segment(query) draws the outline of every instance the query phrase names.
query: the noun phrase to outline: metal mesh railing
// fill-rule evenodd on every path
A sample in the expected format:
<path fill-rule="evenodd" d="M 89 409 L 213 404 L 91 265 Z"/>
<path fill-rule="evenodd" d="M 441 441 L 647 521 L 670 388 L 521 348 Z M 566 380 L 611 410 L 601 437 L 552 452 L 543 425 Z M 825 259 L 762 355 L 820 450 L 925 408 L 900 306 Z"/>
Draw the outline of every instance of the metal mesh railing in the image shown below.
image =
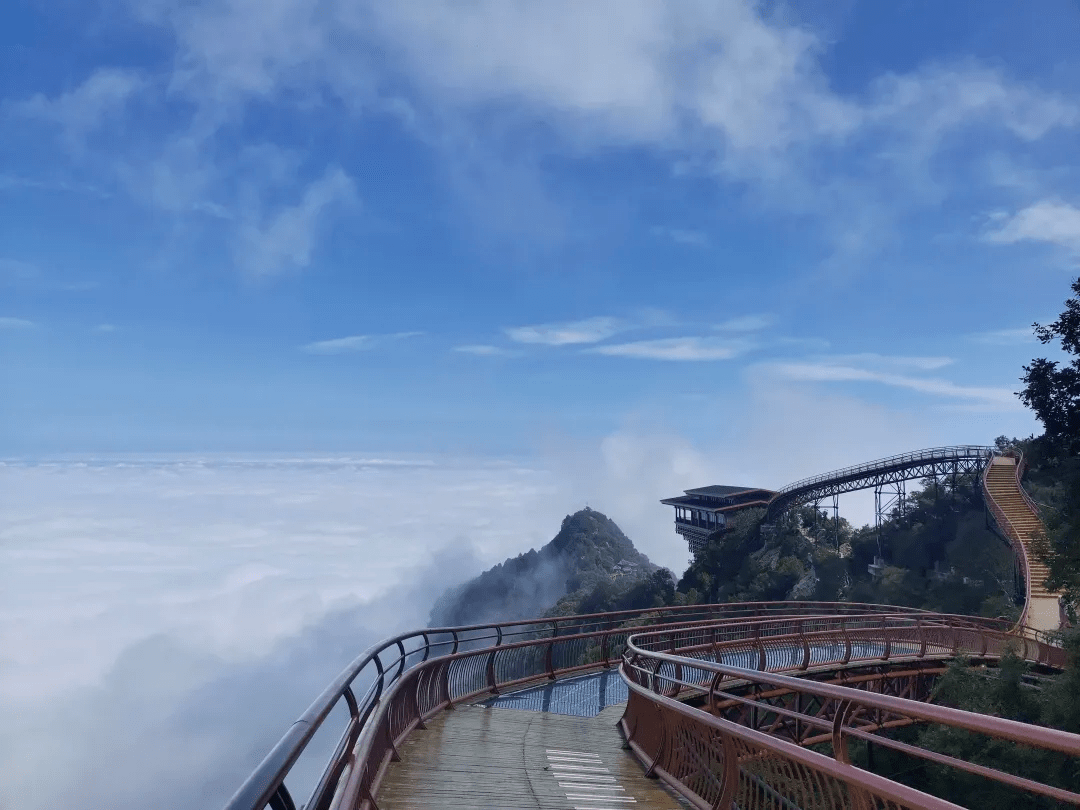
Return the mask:
<path fill-rule="evenodd" d="M 882 607 L 846 603 L 740 603 L 739 605 L 685 606 L 539 619 L 452 628 L 427 628 L 392 637 L 368 649 L 336 678 L 288 730 L 228 803 L 226 810 L 291 810 L 297 805 L 286 782 L 295 765 L 318 730 L 325 730 L 335 708 L 345 706 L 349 717 L 319 781 L 304 804 L 305 810 L 355 806 L 357 797 L 370 788 L 379 771 L 372 764 L 395 750 L 381 748 L 386 740 L 399 740 L 421 718 L 467 697 L 509 685 L 585 671 L 619 659 L 627 637 L 635 627 L 720 620 L 741 620 L 755 615 L 831 612 L 843 615 L 882 609 Z M 408 706 L 401 703 L 401 694 L 411 695 Z M 340 804 L 343 795 L 355 804 Z"/>
<path fill-rule="evenodd" d="M 851 766 L 849 744 L 866 741 L 963 774 L 973 774 L 1035 797 L 1071 804 L 1080 802 L 1080 795 L 1023 775 L 988 768 L 893 739 L 880 732 L 915 723 L 935 723 L 1031 748 L 1080 756 L 1080 736 L 872 691 L 872 685 L 924 678 L 927 670 L 914 665 L 933 659 L 947 660 L 962 655 L 997 659 L 1010 649 L 1025 658 L 1052 667 L 1064 666 L 1064 650 L 1034 639 L 1018 639 L 1004 622 L 955 616 L 910 614 L 851 617 L 771 617 L 739 626 L 724 625 L 637 633 L 630 637 L 621 670 L 630 687 L 630 699 L 622 727 L 636 754 L 652 770 L 698 807 L 780 808 L 901 807 L 944 808 L 953 805 Z M 887 662 L 891 668 L 836 684 L 779 673 L 837 670 Z M 675 698 L 696 698 L 703 708 L 692 709 Z M 721 663 L 735 660 L 752 662 L 748 667 Z"/>
<path fill-rule="evenodd" d="M 861 663 L 883 665 L 968 654 L 993 658 L 1012 644 L 1025 659 L 1060 667 L 1064 652 L 1036 638 L 1010 635 L 1002 622 L 872 605 L 841 603 L 760 603 L 675 608 L 421 631 L 389 639 L 363 655 L 333 683 L 281 740 L 227 806 L 229 810 L 289 810 L 295 806 L 286 784 L 294 763 L 339 700 L 349 707 L 349 721 L 304 810 L 356 810 L 372 805 L 380 781 L 405 737 L 436 713 L 478 696 L 608 666 L 619 660 L 631 694 L 622 726 L 639 757 L 699 806 L 710 806 L 731 790 L 739 807 L 789 807 L 788 801 L 801 801 L 800 807 L 852 806 L 945 807 L 919 798 L 923 794 L 883 780 L 842 761 L 799 747 L 812 739 L 827 739 L 840 715 L 863 725 L 841 725 L 842 733 L 856 740 L 871 715 L 882 724 L 920 720 L 926 711 L 951 711 L 908 700 L 886 706 L 871 703 L 884 698 L 855 689 L 811 682 L 768 672 L 829 670 Z M 735 686 L 742 683 L 777 693 L 759 708 L 775 719 L 793 710 L 776 695 L 803 695 L 800 711 L 786 723 L 762 725 Z M 1000 720 L 959 712 L 945 719 L 962 727 L 1000 731 Z M 674 697 L 702 696 L 715 712 L 743 718 L 738 722 L 687 706 Z M 736 784 L 723 775 L 732 763 L 739 763 Z M 839 694 L 859 711 L 840 710 Z M 371 674 L 366 690 L 352 687 Z"/>

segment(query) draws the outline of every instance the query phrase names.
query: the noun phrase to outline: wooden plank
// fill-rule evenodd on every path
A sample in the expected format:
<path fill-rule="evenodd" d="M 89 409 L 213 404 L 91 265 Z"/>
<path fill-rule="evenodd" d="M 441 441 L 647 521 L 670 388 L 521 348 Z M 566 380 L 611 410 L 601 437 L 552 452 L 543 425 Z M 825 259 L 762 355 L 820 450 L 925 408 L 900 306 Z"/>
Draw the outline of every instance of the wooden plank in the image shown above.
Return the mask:
<path fill-rule="evenodd" d="M 452 808 L 463 810 L 574 810 L 675 810 L 689 805 L 666 790 L 658 781 L 645 778 L 640 764 L 622 747 L 622 738 L 615 726 L 623 707 L 610 707 L 593 719 L 512 709 L 462 706 L 429 720 L 427 730 L 415 730 L 400 747 L 402 761 L 391 765 L 375 798 L 380 810 L 430 810 Z"/>

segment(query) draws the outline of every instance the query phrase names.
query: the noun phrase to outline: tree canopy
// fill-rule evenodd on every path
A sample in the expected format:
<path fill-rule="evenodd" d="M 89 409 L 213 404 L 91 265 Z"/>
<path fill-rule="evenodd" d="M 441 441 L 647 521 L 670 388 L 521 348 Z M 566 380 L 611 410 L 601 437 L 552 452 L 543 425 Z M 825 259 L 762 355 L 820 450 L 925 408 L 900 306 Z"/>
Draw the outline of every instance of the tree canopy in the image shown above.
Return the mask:
<path fill-rule="evenodd" d="M 1063 350 L 1074 357 L 1071 362 L 1064 364 L 1044 358 L 1035 359 L 1024 368 L 1025 373 L 1022 379 L 1026 387 L 1018 394 L 1024 404 L 1032 409 L 1044 426 L 1046 442 L 1055 455 L 1068 456 L 1080 451 L 1080 278 L 1072 284 L 1073 296 L 1065 302 L 1065 309 L 1054 323 L 1045 326 L 1037 324 L 1033 325 L 1037 337 L 1044 345 L 1058 339 Z"/>

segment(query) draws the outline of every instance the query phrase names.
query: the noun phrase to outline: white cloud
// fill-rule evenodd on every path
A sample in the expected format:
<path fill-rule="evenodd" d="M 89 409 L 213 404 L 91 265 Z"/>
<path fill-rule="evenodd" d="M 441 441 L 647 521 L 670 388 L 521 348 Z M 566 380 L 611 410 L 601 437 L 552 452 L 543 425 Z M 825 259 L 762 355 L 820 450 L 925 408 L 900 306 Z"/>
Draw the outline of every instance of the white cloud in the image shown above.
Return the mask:
<path fill-rule="evenodd" d="M 821 218 L 837 252 L 849 257 L 865 253 L 888 234 L 891 221 L 925 194 L 930 169 L 949 171 L 930 159 L 950 134 L 973 126 L 1005 132 L 1025 142 L 1080 122 L 1077 103 L 975 63 L 924 66 L 905 74 L 891 74 L 847 94 L 831 88 L 821 60 L 830 45 L 824 37 L 748 0 L 603 0 L 585 4 L 564 0 L 538 4 L 524 0 L 435 0 L 421 5 L 307 0 L 161 0 L 129 5 L 139 20 L 161 27 L 175 47 L 167 93 L 158 94 L 174 116 L 131 114 L 114 131 L 141 143 L 136 157 L 125 155 L 118 170 L 132 194 L 176 214 L 198 212 L 239 223 L 237 262 L 255 274 L 273 274 L 310 264 L 316 210 L 352 195 L 341 188 L 294 207 L 279 204 L 296 186 L 236 180 L 244 149 L 228 131 L 243 119 L 249 104 L 272 105 L 298 127 L 326 125 L 325 115 L 376 112 L 397 118 L 408 132 L 436 150 L 441 174 L 489 231 L 505 227 L 550 240 L 573 226 L 574 218 L 542 180 L 544 159 L 554 145 L 533 146 L 518 137 L 539 122 L 558 150 L 576 159 L 618 148 L 643 148 L 701 174 L 742 183 L 770 206 Z M 38 115 L 58 117 L 86 130 L 114 118 L 149 82 L 130 72 L 108 69 L 92 74 L 78 90 L 56 98 L 25 101 Z M 665 228 L 668 237 L 687 244 L 703 244 L 704 234 L 691 229 Z M 95 163 L 113 169 L 117 155 L 103 151 Z"/>
<path fill-rule="evenodd" d="M 948 66 L 932 66 L 909 74 L 884 76 L 876 83 L 873 103 L 867 109 L 869 122 L 895 127 L 901 121 L 907 127 L 917 128 L 917 142 L 927 148 L 935 146 L 944 136 L 964 126 L 975 124 L 990 124 L 1003 126 L 1025 141 L 1037 140 L 1054 128 L 1073 126 L 1080 122 L 1080 107 L 1075 100 L 1044 92 L 1033 86 L 1012 80 L 998 71 L 972 64 Z"/>
<path fill-rule="evenodd" d="M 20 318 L 12 317 L 0 317 L 0 329 L 24 329 L 32 327 L 35 325 L 32 321 Z"/>
<path fill-rule="evenodd" d="M 515 353 L 505 348 L 497 346 L 485 344 L 468 344 L 454 347 L 454 351 L 479 356 L 511 356 Z"/>
<path fill-rule="evenodd" d="M 1055 244 L 1074 252 L 1080 253 L 1080 210 L 1066 203 L 1044 200 L 1029 206 L 1010 216 L 1006 216 L 984 236 L 988 241 L 998 243 L 1014 243 L 1022 241 L 1040 241 Z"/>
<path fill-rule="evenodd" d="M 649 340 L 600 346 L 589 349 L 588 351 L 605 355 L 632 358 L 671 361 L 707 361 L 731 359 L 745 352 L 749 348 L 745 344 L 705 337 L 678 337 L 672 338 Z"/>
<path fill-rule="evenodd" d="M 432 601 L 445 588 L 488 566 L 551 540 L 568 508 L 558 500 L 550 474 L 520 464 L 422 459 L 287 459 L 252 461 L 190 458 L 177 460 L 0 465 L 0 490 L 6 494 L 0 524 L 0 635 L 5 641 L 0 660 L 0 806 L 32 810 L 109 808 L 123 810 L 159 805 L 163 790 L 176 810 L 221 806 L 276 740 L 343 666 L 375 639 L 423 624 Z"/>
<path fill-rule="evenodd" d="M 97 333 L 114 333 L 117 329 L 116 325 L 109 323 L 101 323 L 94 327 L 93 331 Z"/>
<path fill-rule="evenodd" d="M 314 354 L 338 354 L 349 353 L 366 350 L 389 341 L 402 340 L 422 335 L 422 332 L 412 331 L 378 335 L 356 335 L 308 343 L 301 347 L 302 351 Z"/>
<path fill-rule="evenodd" d="M 867 366 L 876 368 L 887 367 L 903 367 L 924 370 L 936 370 L 952 364 L 954 360 L 950 357 L 940 356 L 908 356 L 886 355 L 868 352 L 864 353 L 841 355 L 827 355 L 814 358 L 814 360 L 831 365 L 852 365 Z"/>
<path fill-rule="evenodd" d="M 595 343 L 610 337 L 627 328 L 620 320 L 609 317 L 594 317 L 578 321 L 506 328 L 505 332 L 510 339 L 520 343 L 549 345 L 554 346 Z"/>
<path fill-rule="evenodd" d="M 135 93 L 147 85 L 145 80 L 135 72 L 112 68 L 104 68 L 96 70 L 78 87 L 50 99 L 41 93 L 29 99 L 12 105 L 11 109 L 17 115 L 49 122 L 60 126 L 72 142 L 77 142 L 99 127 L 108 119 L 121 113 Z"/>
<path fill-rule="evenodd" d="M 1010 411 L 1023 409 L 1013 391 L 1007 388 L 959 385 L 950 381 L 937 378 L 915 377 L 864 368 L 859 368 L 841 364 L 808 362 L 804 363 L 777 363 L 768 367 L 783 378 L 806 382 L 874 382 L 940 397 L 970 401 L 981 406 Z"/>
<path fill-rule="evenodd" d="M 325 209 L 355 200 L 355 188 L 352 180 L 340 169 L 329 169 L 324 176 L 308 185 L 298 203 L 278 210 L 264 222 L 250 222 L 241 228 L 235 250 L 238 264 L 254 275 L 263 276 L 276 275 L 290 269 L 304 268 L 311 263 L 317 227 Z"/>
<path fill-rule="evenodd" d="M 357 335 L 314 342 L 302 346 L 302 350 L 314 354 L 330 354 L 347 353 L 365 350 L 371 347 L 373 343 L 373 337 L 368 335 Z"/>
<path fill-rule="evenodd" d="M 407 70 L 428 94 L 465 107 L 515 100 L 556 121 L 578 141 L 657 143 L 680 140 L 699 127 L 723 140 L 733 152 L 767 152 L 803 137 L 846 132 L 853 123 L 849 107 L 826 91 L 814 58 L 820 46 L 813 34 L 793 26 L 766 23 L 751 4 L 740 2 L 685 2 L 677 6 L 648 0 L 612 0 L 587 4 L 560 2 L 538 5 L 520 0 L 484 0 L 464 6 L 448 2 L 429 3 L 421 7 L 374 4 L 373 22 L 380 36 L 398 46 Z"/>
<path fill-rule="evenodd" d="M 766 328 L 770 326 L 774 323 L 775 319 L 772 315 L 764 314 L 753 314 L 734 318 L 716 325 L 714 328 L 721 331 L 742 332 L 758 331 Z"/>

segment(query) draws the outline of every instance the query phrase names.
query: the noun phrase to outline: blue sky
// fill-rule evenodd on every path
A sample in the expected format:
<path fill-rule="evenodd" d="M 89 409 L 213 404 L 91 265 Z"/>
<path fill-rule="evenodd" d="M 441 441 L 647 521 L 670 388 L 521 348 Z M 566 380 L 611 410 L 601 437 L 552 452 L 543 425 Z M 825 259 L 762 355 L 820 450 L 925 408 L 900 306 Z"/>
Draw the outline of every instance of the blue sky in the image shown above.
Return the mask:
<path fill-rule="evenodd" d="M 443 588 L 554 536 L 562 516 L 588 504 L 609 514 L 652 560 L 681 572 L 688 553 L 659 499 L 710 482 L 778 487 L 805 476 L 907 450 L 1039 431 L 1014 396 L 1023 363 L 1048 351 L 1030 336 L 1030 323 L 1055 318 L 1080 267 L 1080 6 L 1073 0 L 950 2 L 659 0 L 392 2 L 368 0 L 8 0 L 0 5 L 0 637 L 17 639 L 0 652 L 0 722 L 18 746 L 0 746 L 0 806 L 142 809 L 165 793 L 219 806 L 304 706 L 367 641 L 419 623 Z M 867 492 L 844 497 L 843 514 L 859 525 L 874 518 Z"/>
<path fill-rule="evenodd" d="M 595 443 L 626 429 L 677 436 L 700 448 L 741 442 L 748 453 L 769 446 L 744 439 L 771 430 L 835 446 L 869 413 L 895 445 L 977 442 L 1038 429 L 1013 396 L 1023 362 L 1045 351 L 1029 337 L 1031 322 L 1056 316 L 1080 257 L 1080 47 L 1080 7 L 1069 1 L 964 3 L 547 2 L 376 4 L 360 0 L 12 1 L 0 17 L 0 454 L 317 450 L 520 454 L 575 440 Z"/>

